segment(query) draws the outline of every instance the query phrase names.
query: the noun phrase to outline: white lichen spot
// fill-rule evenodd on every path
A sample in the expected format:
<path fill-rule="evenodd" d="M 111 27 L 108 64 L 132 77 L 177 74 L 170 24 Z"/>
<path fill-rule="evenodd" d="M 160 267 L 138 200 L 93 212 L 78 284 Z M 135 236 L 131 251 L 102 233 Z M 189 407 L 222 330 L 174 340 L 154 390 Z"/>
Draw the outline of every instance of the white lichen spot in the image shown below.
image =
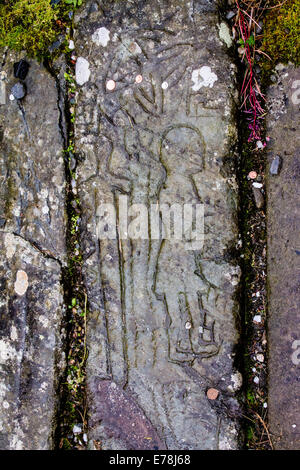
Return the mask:
<path fill-rule="evenodd" d="M 3 340 L 0 340 L 0 362 L 1 364 L 5 364 L 6 362 L 7 361 L 16 357 L 17 353 L 15 349 L 7 342 Z"/>
<path fill-rule="evenodd" d="M 28 277 L 26 272 L 22 270 L 18 270 L 17 273 L 16 280 L 14 285 L 14 289 L 17 294 L 21 296 L 25 294 L 27 290 L 28 286 Z"/>
<path fill-rule="evenodd" d="M 232 39 L 229 28 L 225 22 L 223 22 L 219 25 L 218 26 L 219 32 L 219 36 L 222 41 L 226 44 L 228 48 L 231 47 L 233 42 Z"/>
<path fill-rule="evenodd" d="M 10 336 L 10 337 L 12 341 L 16 341 L 18 339 L 18 335 L 17 328 L 13 325 L 11 329 Z"/>
<path fill-rule="evenodd" d="M 6 250 L 6 255 L 8 259 L 12 258 L 16 250 L 15 238 L 12 234 L 8 233 L 5 236 L 4 243 Z"/>
<path fill-rule="evenodd" d="M 192 80 L 194 84 L 191 88 L 195 91 L 199 91 L 202 87 L 208 87 L 212 88 L 214 84 L 218 79 L 217 75 L 213 72 L 209 66 L 204 66 L 199 69 L 197 69 L 193 70 L 192 75 Z"/>
<path fill-rule="evenodd" d="M 242 385 L 242 376 L 240 372 L 236 371 L 235 373 L 231 375 L 232 390 L 233 389 L 235 391 L 240 389 Z"/>
<path fill-rule="evenodd" d="M 10 448 L 13 450 L 22 450 L 24 449 L 23 444 L 23 442 L 19 439 L 17 435 L 13 435 L 12 438 L 10 445 Z"/>
<path fill-rule="evenodd" d="M 49 322 L 48 318 L 44 316 L 40 316 L 39 318 L 39 322 L 43 325 L 44 328 L 48 328 L 49 324 Z"/>
<path fill-rule="evenodd" d="M 40 387 L 40 389 L 43 393 L 44 392 L 47 390 L 48 384 L 47 382 L 43 382 Z"/>
<path fill-rule="evenodd" d="M 76 62 L 75 73 L 75 75 L 76 81 L 78 85 L 82 85 L 88 81 L 90 76 L 89 63 L 85 58 L 81 57 L 79 57 Z"/>
<path fill-rule="evenodd" d="M 110 32 L 107 28 L 103 27 L 100 27 L 102 28 L 98 28 L 93 34 L 92 37 L 92 41 L 98 45 L 101 45 L 102 47 L 106 47 L 110 39 Z"/>
<path fill-rule="evenodd" d="M 5 399 L 3 402 L 3 408 L 8 409 L 10 405 L 9 404 Z"/>
<path fill-rule="evenodd" d="M 227 437 L 224 437 L 220 439 L 219 444 L 219 450 L 232 450 L 232 447 L 230 442 Z"/>

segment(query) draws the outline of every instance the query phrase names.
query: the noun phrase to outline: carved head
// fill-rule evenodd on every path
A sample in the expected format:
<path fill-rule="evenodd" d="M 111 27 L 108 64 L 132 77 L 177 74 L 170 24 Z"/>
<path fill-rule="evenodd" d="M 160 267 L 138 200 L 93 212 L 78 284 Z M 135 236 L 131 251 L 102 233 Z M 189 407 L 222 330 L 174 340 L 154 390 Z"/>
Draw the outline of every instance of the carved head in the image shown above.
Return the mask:
<path fill-rule="evenodd" d="M 175 124 L 166 129 L 162 136 L 160 154 L 162 164 L 164 165 L 168 173 L 177 172 L 182 172 L 187 176 L 192 175 L 203 170 L 204 166 L 205 152 L 205 144 L 201 132 L 195 127 L 184 124 Z"/>

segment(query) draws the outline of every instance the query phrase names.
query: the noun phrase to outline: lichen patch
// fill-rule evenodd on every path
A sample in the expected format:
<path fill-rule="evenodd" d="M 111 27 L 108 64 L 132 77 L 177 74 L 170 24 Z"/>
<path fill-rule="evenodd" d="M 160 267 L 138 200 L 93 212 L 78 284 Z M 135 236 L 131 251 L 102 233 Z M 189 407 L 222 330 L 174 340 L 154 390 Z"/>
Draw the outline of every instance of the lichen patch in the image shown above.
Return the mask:
<path fill-rule="evenodd" d="M 102 47 L 106 47 L 110 39 L 110 32 L 107 28 L 103 27 L 99 27 L 93 34 L 92 37 L 92 41 L 98 45 L 101 45 Z"/>
<path fill-rule="evenodd" d="M 193 70 L 192 75 L 192 80 L 194 84 L 191 88 L 195 91 L 199 91 L 202 87 L 207 87 L 212 88 L 214 84 L 218 79 L 217 75 L 213 72 L 212 73 L 211 67 L 207 66 L 203 66 L 199 69 L 197 69 Z"/>

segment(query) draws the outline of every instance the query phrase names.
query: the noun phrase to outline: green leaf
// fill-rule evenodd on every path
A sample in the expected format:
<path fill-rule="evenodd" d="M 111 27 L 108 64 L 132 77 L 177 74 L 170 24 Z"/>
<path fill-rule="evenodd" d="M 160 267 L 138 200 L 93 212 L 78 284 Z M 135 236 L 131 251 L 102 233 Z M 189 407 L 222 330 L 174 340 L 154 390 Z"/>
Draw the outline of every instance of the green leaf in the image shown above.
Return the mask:
<path fill-rule="evenodd" d="M 255 42 L 255 39 L 253 35 L 252 35 L 246 40 L 248 41 L 246 41 L 248 45 L 253 46 L 254 46 Z"/>

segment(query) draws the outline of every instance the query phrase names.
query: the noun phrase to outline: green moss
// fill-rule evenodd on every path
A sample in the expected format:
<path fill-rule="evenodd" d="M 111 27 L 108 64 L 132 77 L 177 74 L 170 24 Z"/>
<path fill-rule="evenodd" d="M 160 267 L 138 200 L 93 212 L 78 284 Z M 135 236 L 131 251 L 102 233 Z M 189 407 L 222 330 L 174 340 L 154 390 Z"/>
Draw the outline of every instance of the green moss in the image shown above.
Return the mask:
<path fill-rule="evenodd" d="M 266 61 L 265 68 L 272 69 L 276 63 L 280 62 L 287 63 L 290 61 L 296 65 L 300 65 L 300 0 L 287 0 L 281 7 L 269 9 L 265 17 L 264 25 L 262 50 L 270 56 L 271 61 Z M 278 0 L 272 0 L 269 6 L 274 7 L 279 4 Z"/>
<path fill-rule="evenodd" d="M 59 34 L 64 34 L 67 26 L 70 21 L 68 12 L 83 3 L 73 2 L 71 3 L 63 0 L 57 5 L 51 5 L 49 0 L 5 0 L 0 3 L 0 47 L 8 47 L 17 51 L 26 50 L 29 55 L 40 58 L 47 54 L 49 46 L 53 43 Z"/>

